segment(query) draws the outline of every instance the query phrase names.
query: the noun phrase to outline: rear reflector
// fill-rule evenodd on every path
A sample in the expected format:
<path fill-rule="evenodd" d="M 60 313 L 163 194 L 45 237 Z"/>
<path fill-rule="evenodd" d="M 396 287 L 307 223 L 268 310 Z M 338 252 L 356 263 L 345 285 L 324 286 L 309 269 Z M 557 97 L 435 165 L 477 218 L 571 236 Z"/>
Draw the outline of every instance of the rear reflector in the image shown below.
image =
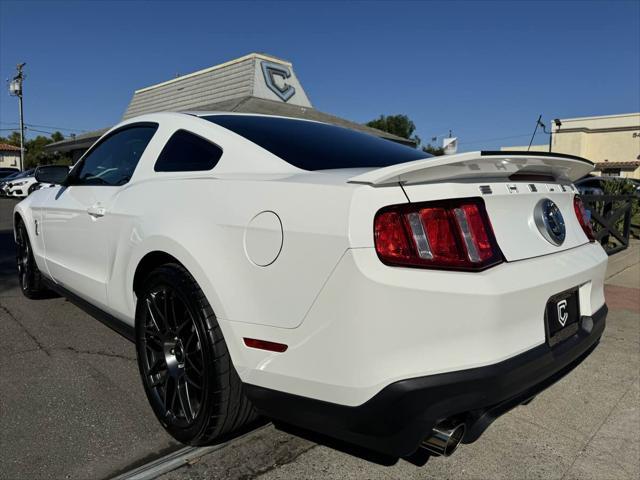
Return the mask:
<path fill-rule="evenodd" d="M 286 351 L 288 347 L 286 344 L 283 344 L 264 340 L 249 338 L 243 338 L 244 342 L 247 347 L 282 353 Z"/>
<path fill-rule="evenodd" d="M 387 207 L 377 213 L 374 223 L 375 246 L 378 256 L 385 264 L 415 267 L 462 270 L 482 270 L 502 262 L 503 257 L 498 247 L 482 199 L 462 199 L 453 201 L 410 204 Z"/>
<path fill-rule="evenodd" d="M 576 216 L 584 232 L 587 237 L 591 242 L 595 241 L 594 233 L 591 225 L 590 218 L 590 212 L 588 213 L 584 206 L 583 202 L 579 196 L 574 196 L 574 208 Z"/>

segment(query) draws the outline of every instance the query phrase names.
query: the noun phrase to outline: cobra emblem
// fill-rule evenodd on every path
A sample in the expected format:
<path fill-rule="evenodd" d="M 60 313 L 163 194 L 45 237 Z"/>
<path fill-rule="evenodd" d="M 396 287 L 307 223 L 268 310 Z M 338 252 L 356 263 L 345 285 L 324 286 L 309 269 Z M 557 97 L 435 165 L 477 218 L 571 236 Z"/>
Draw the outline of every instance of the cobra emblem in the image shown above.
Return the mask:
<path fill-rule="evenodd" d="M 542 199 L 536 206 L 534 212 L 534 217 L 537 228 L 545 239 L 554 245 L 559 246 L 564 242 L 566 235 L 566 229 L 564 219 L 560 210 L 556 204 L 551 199 Z"/>

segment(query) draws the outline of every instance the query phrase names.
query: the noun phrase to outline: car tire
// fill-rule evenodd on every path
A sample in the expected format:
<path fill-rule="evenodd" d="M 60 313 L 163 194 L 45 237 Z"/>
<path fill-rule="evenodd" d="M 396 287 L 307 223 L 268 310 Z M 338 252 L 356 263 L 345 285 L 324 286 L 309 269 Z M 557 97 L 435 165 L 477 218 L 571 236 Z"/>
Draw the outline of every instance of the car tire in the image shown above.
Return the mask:
<path fill-rule="evenodd" d="M 197 283 L 185 268 L 178 264 L 166 264 L 152 271 L 146 278 L 137 292 L 136 325 L 135 337 L 139 370 L 147 397 L 157 418 L 169 434 L 182 443 L 196 446 L 209 444 L 240 429 L 257 418 L 255 410 L 244 394 L 242 383 L 235 369 L 214 312 Z"/>
<path fill-rule="evenodd" d="M 18 277 L 22 293 L 28 298 L 33 299 L 41 298 L 45 296 L 50 292 L 44 285 L 42 277 L 34 258 L 26 227 L 22 221 L 18 219 L 16 227 L 16 261 L 18 273 Z"/>

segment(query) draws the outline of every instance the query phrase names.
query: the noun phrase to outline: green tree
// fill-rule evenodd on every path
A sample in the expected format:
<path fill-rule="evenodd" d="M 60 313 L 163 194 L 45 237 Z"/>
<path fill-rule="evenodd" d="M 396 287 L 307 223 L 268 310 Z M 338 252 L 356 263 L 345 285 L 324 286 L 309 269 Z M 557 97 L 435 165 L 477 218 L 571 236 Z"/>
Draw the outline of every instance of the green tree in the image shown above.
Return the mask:
<path fill-rule="evenodd" d="M 445 148 L 432 145 L 430 143 L 425 146 L 422 146 L 422 150 L 427 153 L 431 154 L 435 156 L 439 156 L 444 155 L 444 149 Z"/>
<path fill-rule="evenodd" d="M 71 164 L 71 160 L 68 156 L 58 153 L 52 153 L 44 151 L 44 147 L 51 143 L 63 140 L 64 136 L 59 132 L 54 132 L 49 137 L 41 135 L 25 141 L 25 169 L 32 168 L 36 166 L 50 164 Z M 0 143 L 4 143 L 20 147 L 20 137 L 19 132 L 14 131 L 7 137 L 0 137 Z"/>
<path fill-rule="evenodd" d="M 7 137 L 0 137 L 0 142 L 20 147 L 20 136 L 19 132 L 15 131 L 14 131 Z"/>
<path fill-rule="evenodd" d="M 64 140 L 65 137 L 64 136 L 61 132 L 57 131 L 56 131 L 51 134 L 51 138 L 53 142 L 58 142 Z"/>
<path fill-rule="evenodd" d="M 403 138 L 413 140 L 417 145 L 420 144 L 420 138 L 414 134 L 416 127 L 414 123 L 407 115 L 398 114 L 389 116 L 381 115 L 376 119 L 366 123 L 367 126 L 393 134 Z"/>

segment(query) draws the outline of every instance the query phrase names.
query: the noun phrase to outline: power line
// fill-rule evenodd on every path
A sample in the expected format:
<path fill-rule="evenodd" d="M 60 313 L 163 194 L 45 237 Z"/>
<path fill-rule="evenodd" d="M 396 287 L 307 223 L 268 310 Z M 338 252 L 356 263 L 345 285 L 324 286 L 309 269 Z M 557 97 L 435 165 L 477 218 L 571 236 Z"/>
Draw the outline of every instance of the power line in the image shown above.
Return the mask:
<path fill-rule="evenodd" d="M 63 127 L 59 127 L 43 125 L 29 124 L 26 125 L 31 126 L 43 128 L 48 128 L 60 130 L 64 130 L 76 132 L 86 132 L 89 130 L 77 129 Z"/>
<path fill-rule="evenodd" d="M 75 132 L 87 132 L 88 130 L 79 129 L 63 127 L 54 126 L 46 125 L 39 125 L 35 124 L 25 123 L 26 126 L 35 127 L 45 128 L 49 128 L 59 130 L 63 130 Z M 0 122 L 1 123 L 7 125 L 13 125 L 13 124 L 17 125 L 17 122 Z"/>
<path fill-rule="evenodd" d="M 37 132 L 39 133 L 52 134 L 56 132 L 50 131 L 46 131 L 35 129 L 28 127 L 27 128 L 28 131 Z"/>
<path fill-rule="evenodd" d="M 57 132 L 55 131 L 48 130 L 50 131 L 48 131 L 36 129 L 26 126 L 25 125 L 25 130 L 32 132 L 42 133 L 51 135 L 52 134 Z M 12 131 L 16 132 L 17 130 L 13 128 L 0 128 L 0 131 Z"/>

